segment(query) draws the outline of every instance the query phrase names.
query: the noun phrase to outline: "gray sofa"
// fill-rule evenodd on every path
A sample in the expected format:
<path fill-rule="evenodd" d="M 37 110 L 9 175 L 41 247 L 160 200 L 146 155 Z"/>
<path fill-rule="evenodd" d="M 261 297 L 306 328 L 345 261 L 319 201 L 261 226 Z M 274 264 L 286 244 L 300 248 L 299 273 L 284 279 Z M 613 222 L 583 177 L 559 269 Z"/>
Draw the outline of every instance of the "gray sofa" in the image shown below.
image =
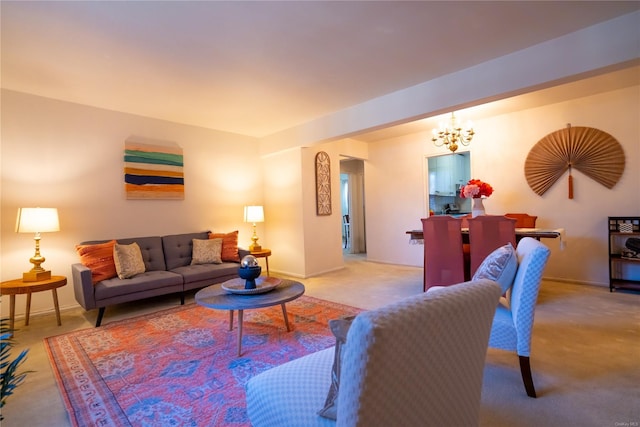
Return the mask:
<path fill-rule="evenodd" d="M 136 242 L 140 247 L 145 265 L 145 272 L 129 279 L 120 279 L 116 277 L 93 284 L 91 270 L 80 263 L 72 264 L 72 275 L 75 299 L 86 310 L 99 309 L 95 327 L 100 326 L 106 307 L 111 305 L 134 301 L 161 295 L 179 293 L 182 305 L 184 302 L 184 292 L 201 288 L 237 277 L 239 262 L 224 262 L 220 264 L 205 264 L 191 265 L 193 239 L 208 239 L 209 231 L 161 236 L 116 239 L 119 244 L 129 244 Z M 82 242 L 82 245 L 104 243 L 110 240 Z M 239 248 L 240 260 L 250 252 Z"/>

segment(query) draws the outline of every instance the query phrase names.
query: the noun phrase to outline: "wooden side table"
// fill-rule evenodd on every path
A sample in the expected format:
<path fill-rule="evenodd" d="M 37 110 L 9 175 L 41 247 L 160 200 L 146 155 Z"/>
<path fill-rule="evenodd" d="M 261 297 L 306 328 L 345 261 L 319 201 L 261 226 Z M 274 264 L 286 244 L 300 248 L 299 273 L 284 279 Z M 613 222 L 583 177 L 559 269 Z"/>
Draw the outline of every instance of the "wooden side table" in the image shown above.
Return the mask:
<path fill-rule="evenodd" d="M 268 275 L 269 277 L 269 267 L 268 258 L 271 254 L 272 253 L 270 249 L 263 248 L 263 249 L 256 251 L 251 251 L 250 254 L 257 258 L 259 258 L 264 257 L 266 262 L 267 277 Z"/>
<path fill-rule="evenodd" d="M 22 279 L 18 279 L 2 282 L 0 285 L 0 295 L 10 295 L 10 328 L 14 329 L 15 309 L 15 296 L 18 294 L 27 294 L 25 317 L 25 326 L 28 326 L 29 322 L 31 299 L 31 294 L 37 292 L 50 290 L 52 291 L 58 327 L 61 325 L 61 319 L 57 294 L 57 288 L 67 285 L 67 278 L 64 276 L 53 276 L 49 279 L 40 281 L 28 282 L 23 282 Z"/>

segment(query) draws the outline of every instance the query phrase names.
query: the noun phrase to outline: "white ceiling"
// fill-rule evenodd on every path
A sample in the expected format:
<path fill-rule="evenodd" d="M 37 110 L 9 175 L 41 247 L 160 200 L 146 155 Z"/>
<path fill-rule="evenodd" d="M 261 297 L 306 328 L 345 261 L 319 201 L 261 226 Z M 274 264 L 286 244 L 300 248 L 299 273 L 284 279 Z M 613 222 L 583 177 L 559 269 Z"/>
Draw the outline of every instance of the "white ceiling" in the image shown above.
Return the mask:
<path fill-rule="evenodd" d="M 427 81 L 640 9 L 639 1 L 576 1 L 446 2 L 424 1 L 300 1 L 294 2 L 202 1 L 42 2 L 1 1 L 1 56 L 2 88 L 139 115 L 258 137 L 263 137 L 389 93 Z M 376 139 L 384 134 L 376 133 L 362 139 Z"/>

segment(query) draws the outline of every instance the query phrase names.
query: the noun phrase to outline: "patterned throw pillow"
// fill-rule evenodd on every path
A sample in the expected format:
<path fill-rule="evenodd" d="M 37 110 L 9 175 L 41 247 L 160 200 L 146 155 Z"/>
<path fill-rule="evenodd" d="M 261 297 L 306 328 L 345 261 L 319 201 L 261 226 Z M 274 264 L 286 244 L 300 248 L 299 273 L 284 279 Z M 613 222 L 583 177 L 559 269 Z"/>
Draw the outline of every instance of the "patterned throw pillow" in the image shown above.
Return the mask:
<path fill-rule="evenodd" d="M 338 319 L 333 319 L 329 321 L 329 326 L 336 339 L 334 359 L 331 375 L 331 384 L 325 404 L 318 414 L 323 417 L 335 420 L 337 419 L 337 403 L 339 387 L 340 369 L 342 358 L 342 348 L 346 342 L 347 334 L 355 316 L 348 316 Z"/>
<path fill-rule="evenodd" d="M 510 243 L 497 249 L 485 258 L 473 276 L 472 280 L 485 279 L 495 280 L 500 285 L 503 294 L 510 288 L 514 280 L 518 266 L 516 251 Z"/>
<path fill-rule="evenodd" d="M 221 264 L 222 262 L 221 255 L 223 238 L 216 238 L 214 239 L 205 240 L 197 239 L 193 239 L 193 249 L 191 265 L 202 264 L 211 264 L 209 263 Z"/>
<path fill-rule="evenodd" d="M 118 276 L 117 275 L 113 254 L 116 241 L 114 240 L 105 243 L 86 245 L 76 245 L 76 250 L 80 258 L 80 262 L 85 266 L 91 270 L 92 278 L 92 283 L 95 284 L 103 280 Z"/>
<path fill-rule="evenodd" d="M 124 245 L 116 243 L 113 250 L 113 255 L 117 274 L 120 279 L 126 279 L 145 272 L 145 266 L 140 248 L 138 244 L 134 242 L 128 245 Z"/>
<path fill-rule="evenodd" d="M 222 251 L 221 258 L 223 262 L 240 262 L 238 247 L 238 230 L 228 233 L 209 233 L 209 239 L 222 238 Z"/>

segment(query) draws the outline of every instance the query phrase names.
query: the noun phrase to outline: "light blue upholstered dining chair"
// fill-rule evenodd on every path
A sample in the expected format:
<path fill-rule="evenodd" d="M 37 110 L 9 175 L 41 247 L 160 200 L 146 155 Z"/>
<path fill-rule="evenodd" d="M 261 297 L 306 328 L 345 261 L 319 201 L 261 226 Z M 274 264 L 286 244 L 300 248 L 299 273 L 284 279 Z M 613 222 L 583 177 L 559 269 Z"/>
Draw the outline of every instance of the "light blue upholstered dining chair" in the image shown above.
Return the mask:
<path fill-rule="evenodd" d="M 523 237 L 515 248 L 518 260 L 518 269 L 512 286 L 506 294 L 506 304 L 500 304 L 497 309 L 492 326 L 489 343 L 489 347 L 516 352 L 518 356 L 522 377 L 527 395 L 531 397 L 537 397 L 532 377 L 530 365 L 531 340 L 536 302 L 540 287 L 543 273 L 551 251 L 542 243 L 530 237 Z"/>

